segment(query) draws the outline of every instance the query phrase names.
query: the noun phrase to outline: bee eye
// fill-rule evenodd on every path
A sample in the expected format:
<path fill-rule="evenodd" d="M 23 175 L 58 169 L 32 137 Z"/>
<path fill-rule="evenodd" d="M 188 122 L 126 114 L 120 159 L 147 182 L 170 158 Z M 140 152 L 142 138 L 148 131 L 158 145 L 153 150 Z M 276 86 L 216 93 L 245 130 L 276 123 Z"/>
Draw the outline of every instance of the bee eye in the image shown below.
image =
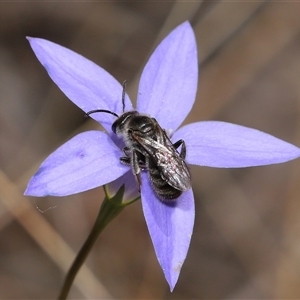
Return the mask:
<path fill-rule="evenodd" d="M 112 125 L 112 130 L 115 134 L 116 133 L 116 129 L 117 125 L 116 122 L 117 124 L 116 120 Z"/>

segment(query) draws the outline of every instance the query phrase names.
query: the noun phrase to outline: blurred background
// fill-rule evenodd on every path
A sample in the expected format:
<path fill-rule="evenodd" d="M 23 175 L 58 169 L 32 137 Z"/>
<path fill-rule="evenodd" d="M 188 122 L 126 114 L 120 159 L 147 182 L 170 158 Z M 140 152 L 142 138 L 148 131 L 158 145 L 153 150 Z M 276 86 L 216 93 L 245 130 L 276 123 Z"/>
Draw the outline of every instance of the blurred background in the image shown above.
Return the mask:
<path fill-rule="evenodd" d="M 195 31 L 199 50 L 200 78 L 197 99 L 186 123 L 204 120 L 220 120 L 252 127 L 269 133 L 300 147 L 300 2 L 258 1 L 159 1 L 11 2 L 0 2 L 0 293 L 0 299 L 53 299 L 58 295 L 64 276 L 91 229 L 104 195 L 101 188 L 68 197 L 31 198 L 22 196 L 27 183 L 40 164 L 54 149 L 79 132 L 99 127 L 94 121 L 85 118 L 83 112 L 70 102 L 52 82 L 30 48 L 25 36 L 41 37 L 63 45 L 85 56 L 104 68 L 121 82 L 128 80 L 128 93 L 135 102 L 139 74 L 155 46 L 176 26 L 185 20 L 190 20 Z M 283 164 L 245 169 L 219 169 L 200 167 L 191 168 L 196 202 L 196 221 L 190 249 L 174 292 L 170 293 L 154 253 L 139 201 L 125 209 L 104 231 L 77 278 L 70 294 L 70 299 L 255 299 L 300 298 L 300 159 Z"/>

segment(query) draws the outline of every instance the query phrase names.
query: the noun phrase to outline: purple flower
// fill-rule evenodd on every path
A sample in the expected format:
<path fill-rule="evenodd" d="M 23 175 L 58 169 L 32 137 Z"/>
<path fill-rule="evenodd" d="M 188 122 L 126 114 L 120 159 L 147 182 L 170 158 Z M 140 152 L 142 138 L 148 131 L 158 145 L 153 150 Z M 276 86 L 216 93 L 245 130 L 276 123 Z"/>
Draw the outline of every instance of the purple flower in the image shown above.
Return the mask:
<path fill-rule="evenodd" d="M 160 125 L 170 133 L 173 142 L 184 139 L 187 149 L 186 163 L 195 165 L 228 168 L 236 168 L 280 163 L 300 157 L 300 149 L 292 145 L 260 131 L 229 123 L 213 121 L 197 122 L 178 129 L 192 108 L 195 98 L 198 80 L 198 68 L 196 44 L 193 31 L 189 23 L 185 22 L 170 33 L 155 50 L 144 69 L 139 84 L 137 104 L 136 110 L 156 118 Z M 100 186 L 105 185 L 109 193 L 114 193 L 122 183 L 125 183 L 127 200 L 137 197 L 137 185 L 129 167 L 120 163 L 120 158 L 123 154 L 120 143 L 110 127 L 116 118 L 109 114 L 97 113 L 90 115 L 105 128 L 106 132 L 90 131 L 79 134 L 60 147 L 45 160 L 30 181 L 25 194 L 33 196 L 64 196 L 81 192 Z M 29 38 L 32 49 L 52 79 L 69 99 L 86 112 L 96 109 L 105 109 L 122 115 L 122 86 L 107 72 L 82 56 L 54 43 L 38 38 Z M 175 201 L 170 204 L 159 201 L 153 192 L 146 172 L 142 172 L 141 198 L 144 214 L 159 263 L 172 290 L 176 283 L 182 266 L 186 257 L 192 235 L 194 220 L 194 199 L 192 190 L 186 191 Z M 126 111 L 133 109 L 130 100 L 126 94 L 125 101 Z"/>

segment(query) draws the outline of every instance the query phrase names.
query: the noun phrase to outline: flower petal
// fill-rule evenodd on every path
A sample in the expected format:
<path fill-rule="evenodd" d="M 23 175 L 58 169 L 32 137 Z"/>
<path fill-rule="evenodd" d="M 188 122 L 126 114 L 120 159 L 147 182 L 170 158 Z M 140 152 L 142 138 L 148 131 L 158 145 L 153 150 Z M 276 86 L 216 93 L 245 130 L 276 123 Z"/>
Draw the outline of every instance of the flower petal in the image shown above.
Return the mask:
<path fill-rule="evenodd" d="M 33 50 L 38 59 L 45 68 L 51 78 L 68 98 L 81 109 L 86 112 L 96 109 L 104 109 L 109 110 L 118 114 L 122 113 L 122 86 L 116 79 L 103 69 L 91 61 L 76 53 L 66 48 L 52 42 L 42 39 L 29 37 L 28 39 Z M 106 113 L 95 113 L 90 116 L 103 125 L 108 132 L 111 132 L 111 125 L 115 117 Z M 126 96 L 125 106 L 126 110 L 132 110 L 132 105 L 127 95 Z"/>
<path fill-rule="evenodd" d="M 191 26 L 188 22 L 184 22 L 174 30 L 160 43 L 151 56 L 143 71 L 140 81 L 139 86 L 137 104 L 137 109 L 139 112 L 146 113 L 157 119 L 163 129 L 177 129 L 190 111 L 194 103 L 195 99 L 198 81 L 198 73 L 197 50 L 194 33 Z"/>
<path fill-rule="evenodd" d="M 168 203 L 158 200 L 154 194 L 147 175 L 144 171 L 142 177 L 141 196 L 144 215 L 147 223 L 148 228 L 154 247 L 157 258 L 162 268 L 167 281 L 168 281 L 171 291 L 173 290 L 178 279 L 180 272 L 188 251 L 193 230 L 195 210 L 194 205 L 194 199 L 192 190 L 185 192 L 176 200 Z"/>
<path fill-rule="evenodd" d="M 116 179 L 128 171 L 128 167 L 124 166 L 120 163 L 119 158 L 122 154 L 120 150 L 113 142 L 106 133 L 98 131 L 89 131 L 77 135 L 54 151 L 41 165 L 38 171 L 31 179 L 25 192 L 25 195 L 36 196 L 65 196 L 81 192 L 101 186 Z"/>
<path fill-rule="evenodd" d="M 190 124 L 183 127 L 174 133 L 172 140 L 184 139 L 187 147 L 187 162 L 191 164 L 214 167 L 235 168 L 274 164 L 285 162 L 296 158 L 300 156 L 300 149 L 295 146 L 266 133 L 253 129 L 242 126 L 223 122 L 209 121 Z"/>
<path fill-rule="evenodd" d="M 131 169 L 123 175 L 117 179 L 111 182 L 106 185 L 106 191 L 110 197 L 110 198 L 114 195 L 115 195 L 122 185 L 125 185 L 125 190 L 122 203 L 130 202 L 135 199 L 140 198 L 140 195 L 137 182 L 134 177 Z"/>

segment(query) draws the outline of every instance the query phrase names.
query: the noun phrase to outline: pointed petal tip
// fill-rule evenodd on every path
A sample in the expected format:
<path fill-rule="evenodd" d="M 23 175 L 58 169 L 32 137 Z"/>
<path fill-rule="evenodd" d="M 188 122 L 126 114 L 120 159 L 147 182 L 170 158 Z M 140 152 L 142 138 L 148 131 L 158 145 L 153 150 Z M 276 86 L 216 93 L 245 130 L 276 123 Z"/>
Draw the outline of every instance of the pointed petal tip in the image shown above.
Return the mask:
<path fill-rule="evenodd" d="M 27 186 L 23 194 L 24 196 L 37 197 L 57 196 L 63 196 L 65 195 L 60 195 L 55 193 L 47 192 L 47 188 L 46 184 L 39 184 L 39 179 L 38 177 L 41 172 L 40 168 L 31 178 L 29 181 Z"/>
<path fill-rule="evenodd" d="M 50 196 L 52 195 L 47 195 L 37 194 L 33 192 L 30 188 L 26 188 L 26 189 L 23 194 L 24 196 L 29 197 L 43 197 Z"/>
<path fill-rule="evenodd" d="M 128 171 L 129 168 L 119 163 L 119 159 L 121 151 L 113 142 L 108 135 L 103 132 L 97 131 L 88 131 L 79 134 L 74 137 L 61 146 L 50 155 L 46 159 L 30 180 L 25 193 L 27 195 L 39 197 L 50 196 L 66 196 L 86 191 L 108 183 L 116 179 Z"/>
<path fill-rule="evenodd" d="M 294 145 L 277 138 L 271 135 L 258 130 L 235 124 L 217 121 L 204 121 L 190 124 L 183 127 L 173 134 L 173 141 L 181 138 L 185 140 L 187 147 L 187 162 L 190 164 L 212 167 L 225 168 L 233 168 L 250 167 L 277 164 L 287 162 L 296 159 L 300 157 L 300 148 Z"/>
<path fill-rule="evenodd" d="M 32 196 L 31 192 L 30 191 L 30 184 L 31 180 L 30 180 L 23 194 L 25 196 Z"/>
<path fill-rule="evenodd" d="M 34 41 L 40 40 L 44 40 L 43 39 L 35 37 L 27 36 L 26 37 L 26 38 L 31 45 Z"/>
<path fill-rule="evenodd" d="M 192 28 L 191 23 L 187 20 L 177 26 L 177 29 L 186 30 L 192 30 Z"/>
<path fill-rule="evenodd" d="M 174 292 L 173 291 L 176 285 L 181 271 L 181 266 L 182 268 L 183 263 L 180 263 L 177 268 L 176 266 L 173 271 L 174 274 L 169 278 L 166 276 L 166 279 L 169 285 L 170 291 L 170 292 Z"/>
<path fill-rule="evenodd" d="M 118 114 L 122 112 L 122 101 L 121 99 L 123 90 L 121 84 L 110 74 L 105 70 L 88 59 L 77 53 L 65 47 L 42 38 L 28 38 L 30 45 L 37 58 L 44 67 L 52 80 L 70 100 L 85 112 L 100 108 L 112 111 Z M 109 114 L 94 114 L 90 116 L 103 125 L 107 132 L 111 133 L 111 126 L 114 120 L 113 116 Z M 125 104 L 126 110 L 132 110 L 132 104 L 127 94 L 125 94 Z"/>
<path fill-rule="evenodd" d="M 29 190 L 28 192 L 28 187 L 27 187 L 24 192 L 23 195 L 24 196 L 31 196 Z"/>
<path fill-rule="evenodd" d="M 33 188 L 34 183 L 35 179 L 34 181 L 36 174 L 39 172 L 36 172 L 30 179 L 25 190 L 23 194 L 25 196 L 36 196 L 34 192 L 34 186 Z"/>
<path fill-rule="evenodd" d="M 142 185 L 141 196 L 144 215 L 159 264 L 160 264 L 171 291 L 173 290 L 177 282 L 182 266 L 187 254 L 189 247 L 193 230 L 195 211 L 193 194 L 192 189 L 183 193 L 176 201 L 176 205 L 172 206 L 168 205 L 160 201 L 154 196 L 152 188 L 146 174 L 142 174 Z"/>
<path fill-rule="evenodd" d="M 166 36 L 156 48 L 152 54 L 143 70 L 139 83 L 137 105 L 137 110 L 155 117 L 163 128 L 175 130 L 179 127 L 190 111 L 194 103 L 198 84 L 198 63 L 197 46 L 194 32 L 189 22 L 187 21 L 178 26 Z"/>

